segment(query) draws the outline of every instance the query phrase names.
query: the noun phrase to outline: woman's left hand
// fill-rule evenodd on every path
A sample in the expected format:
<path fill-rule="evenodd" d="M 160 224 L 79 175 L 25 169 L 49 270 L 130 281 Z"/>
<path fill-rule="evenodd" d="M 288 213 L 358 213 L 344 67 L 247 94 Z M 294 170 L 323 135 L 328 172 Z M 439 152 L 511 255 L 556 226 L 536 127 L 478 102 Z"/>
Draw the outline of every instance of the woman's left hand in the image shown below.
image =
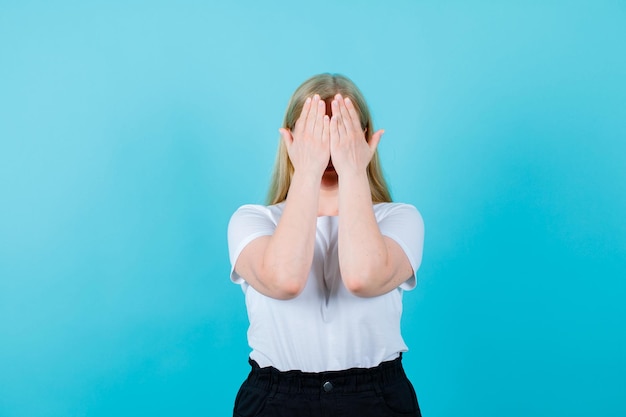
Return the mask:
<path fill-rule="evenodd" d="M 344 98 L 338 93 L 334 98 L 331 105 L 332 115 L 330 122 L 330 151 L 332 163 L 339 177 L 343 174 L 352 173 L 359 174 L 364 173 L 373 156 L 384 130 L 379 130 L 374 133 L 368 143 L 366 140 L 365 133 L 361 125 L 359 116 L 353 103 L 349 98 Z"/>

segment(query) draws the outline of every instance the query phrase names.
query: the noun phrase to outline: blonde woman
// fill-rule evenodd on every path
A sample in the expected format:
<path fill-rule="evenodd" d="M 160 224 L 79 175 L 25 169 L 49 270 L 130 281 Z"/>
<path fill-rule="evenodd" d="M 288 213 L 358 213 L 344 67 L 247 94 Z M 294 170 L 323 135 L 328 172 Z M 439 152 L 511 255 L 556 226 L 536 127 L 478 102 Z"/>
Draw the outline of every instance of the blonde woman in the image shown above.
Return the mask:
<path fill-rule="evenodd" d="M 416 286 L 416 273 L 422 258 L 424 222 L 414 206 L 392 202 L 382 174 L 376 149 L 384 131 L 374 131 L 368 107 L 359 89 L 345 76 L 323 73 L 307 80 L 296 90 L 287 107 L 267 206 L 247 205 L 240 207 L 231 218 L 228 231 L 232 281 L 242 285 L 250 322 L 248 334 L 252 370 L 240 389 L 235 402 L 234 416 L 377 416 L 421 416 L 416 395 L 402 368 L 401 357 L 407 349 L 400 332 L 403 292 Z"/>

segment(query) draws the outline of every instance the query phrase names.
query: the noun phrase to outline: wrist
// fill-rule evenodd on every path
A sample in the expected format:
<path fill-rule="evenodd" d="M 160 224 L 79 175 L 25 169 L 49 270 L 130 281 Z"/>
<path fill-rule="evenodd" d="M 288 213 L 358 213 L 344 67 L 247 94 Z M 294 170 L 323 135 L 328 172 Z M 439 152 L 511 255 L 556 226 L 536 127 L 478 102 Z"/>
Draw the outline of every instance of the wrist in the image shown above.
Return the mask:
<path fill-rule="evenodd" d="M 339 184 L 339 189 L 345 193 L 353 194 L 370 193 L 370 188 L 369 181 L 366 170 L 346 170 L 338 172 Z"/>
<path fill-rule="evenodd" d="M 323 170 L 308 169 L 310 170 L 300 169 L 294 169 L 294 171 L 291 182 L 293 183 L 296 182 L 300 183 L 304 185 L 313 185 L 319 187 L 323 174 Z"/>
<path fill-rule="evenodd" d="M 367 169 L 365 168 L 352 167 L 348 167 L 338 170 L 336 166 L 335 169 L 340 179 L 355 180 L 361 179 L 363 178 L 367 178 Z"/>

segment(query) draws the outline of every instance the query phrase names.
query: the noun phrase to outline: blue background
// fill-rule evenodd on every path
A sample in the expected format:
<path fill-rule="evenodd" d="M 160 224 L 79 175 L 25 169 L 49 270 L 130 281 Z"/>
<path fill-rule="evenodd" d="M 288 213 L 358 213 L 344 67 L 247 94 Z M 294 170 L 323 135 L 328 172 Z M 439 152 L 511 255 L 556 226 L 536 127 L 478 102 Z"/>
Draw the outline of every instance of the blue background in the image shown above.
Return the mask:
<path fill-rule="evenodd" d="M 247 370 L 246 315 L 241 289 L 230 283 L 225 227 L 232 212 L 243 203 L 263 203 L 285 106 L 294 89 L 312 74 L 329 71 L 347 74 L 360 86 L 370 103 L 377 128 L 386 128 L 379 151 L 395 200 L 416 204 L 426 222 L 425 252 L 417 290 L 405 294 L 404 336 L 410 348 L 404 366 L 415 385 L 424 416 L 626 416 L 626 173 L 626 3 L 622 1 L 480 1 L 316 2 L 101 1 L 0 1 L 0 417 L 87 416 L 227 416 Z"/>

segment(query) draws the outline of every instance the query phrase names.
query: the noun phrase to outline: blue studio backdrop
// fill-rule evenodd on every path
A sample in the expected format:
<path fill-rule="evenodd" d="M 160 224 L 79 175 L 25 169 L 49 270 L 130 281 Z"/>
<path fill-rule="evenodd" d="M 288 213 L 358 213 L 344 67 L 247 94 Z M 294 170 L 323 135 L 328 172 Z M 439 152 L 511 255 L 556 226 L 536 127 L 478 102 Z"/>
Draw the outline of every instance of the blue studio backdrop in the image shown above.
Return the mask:
<path fill-rule="evenodd" d="M 0 417 L 229 416 L 238 387 L 248 372 L 247 318 L 241 289 L 230 282 L 226 230 L 229 217 L 240 204 L 264 202 L 284 110 L 294 89 L 310 75 L 336 71 L 352 78 L 368 98 L 376 127 L 387 130 L 378 149 L 395 200 L 413 204 L 422 212 L 427 233 L 418 287 L 404 296 L 403 334 L 410 349 L 403 360 L 426 417 L 626 416 L 626 3 L 622 1 L 450 1 L 344 2 L 170 1 L 0 1 Z"/>

